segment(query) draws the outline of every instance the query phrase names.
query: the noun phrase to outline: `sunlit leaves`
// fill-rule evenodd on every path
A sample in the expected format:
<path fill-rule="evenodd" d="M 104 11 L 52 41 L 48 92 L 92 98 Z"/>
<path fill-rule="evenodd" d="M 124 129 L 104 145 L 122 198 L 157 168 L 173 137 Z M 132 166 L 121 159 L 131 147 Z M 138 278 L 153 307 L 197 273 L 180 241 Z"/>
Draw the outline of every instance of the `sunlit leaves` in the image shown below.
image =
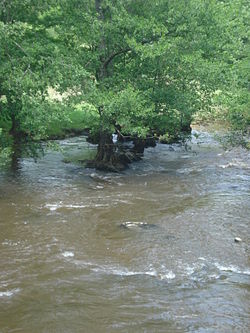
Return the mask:
<path fill-rule="evenodd" d="M 21 1 L 0 1 L 0 92 L 7 100 L 7 106 L 0 100 L 2 110 L 11 118 L 14 114 L 19 120 L 21 129 L 32 136 L 44 133 L 46 125 L 65 115 L 66 108 L 82 107 L 86 115 L 88 126 L 96 131 L 104 129 L 111 132 L 118 128 L 123 133 L 144 137 L 148 134 L 157 133 L 178 133 L 184 125 L 190 123 L 195 112 L 203 110 L 218 103 L 223 103 L 229 110 L 229 118 L 235 124 L 246 127 L 249 121 L 247 110 L 248 106 L 247 93 L 248 78 L 247 73 L 249 42 L 249 31 L 247 27 L 250 12 L 248 2 L 244 0 L 227 1 L 181 0 L 176 1 L 164 0 L 151 1 L 147 0 L 101 0 L 102 19 L 97 12 L 94 0 L 27 0 Z M 64 98 L 60 101 L 48 100 L 48 90 L 51 86 Z M 213 92 L 220 89 L 220 97 L 212 100 Z"/>

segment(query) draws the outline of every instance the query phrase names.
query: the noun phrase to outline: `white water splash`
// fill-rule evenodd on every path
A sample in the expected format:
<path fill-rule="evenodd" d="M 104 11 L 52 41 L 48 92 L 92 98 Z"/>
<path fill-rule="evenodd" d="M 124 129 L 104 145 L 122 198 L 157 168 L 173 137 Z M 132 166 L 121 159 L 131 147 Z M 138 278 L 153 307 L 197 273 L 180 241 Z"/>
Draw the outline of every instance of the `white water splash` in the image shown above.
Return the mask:
<path fill-rule="evenodd" d="M 234 159 L 230 162 L 226 164 L 217 165 L 219 166 L 217 167 L 224 168 L 222 169 L 230 168 L 235 167 L 233 168 L 249 169 L 250 167 L 249 163 L 246 162 L 236 158 L 237 159 Z"/>
<path fill-rule="evenodd" d="M 61 254 L 66 258 L 74 257 L 74 253 L 71 251 L 66 251 Z"/>
<path fill-rule="evenodd" d="M 242 270 L 238 267 L 233 265 L 225 266 L 218 263 L 213 264 L 221 271 L 230 272 L 241 274 L 250 275 L 250 271 L 249 269 L 245 270 Z"/>
<path fill-rule="evenodd" d="M 130 221 L 126 221 L 128 222 L 124 222 L 120 225 L 126 228 L 135 228 L 148 226 L 149 225 L 145 222 L 141 222 L 133 221 L 134 222 Z"/>
<path fill-rule="evenodd" d="M 55 210 L 63 208 L 70 209 L 79 209 L 86 208 L 107 207 L 110 205 L 106 204 L 91 204 L 87 205 L 77 204 L 65 204 L 58 203 L 60 204 L 46 204 L 44 207 L 49 209 L 51 211 L 57 211 Z"/>
<path fill-rule="evenodd" d="M 165 274 L 159 274 L 160 279 L 163 280 L 167 279 L 168 280 L 175 279 L 176 275 L 171 271 L 169 271 Z"/>
<path fill-rule="evenodd" d="M 167 270 L 164 266 L 159 270 L 153 269 L 155 268 L 151 268 L 148 270 L 139 270 L 141 271 L 134 270 L 130 270 L 126 268 L 122 267 L 117 267 L 109 265 L 96 265 L 92 263 L 88 262 L 81 262 L 80 265 L 89 267 L 89 269 L 93 272 L 102 274 L 113 275 L 124 277 L 135 276 L 149 276 L 154 277 L 161 280 L 171 280 L 175 278 L 176 276 L 171 270 Z M 77 261 L 75 262 L 79 264 Z"/>
<path fill-rule="evenodd" d="M 136 271 L 118 270 L 113 270 L 113 273 L 119 275 L 124 276 L 128 276 L 145 275 L 155 277 L 160 279 L 161 280 L 170 280 L 175 278 L 176 277 L 174 273 L 171 271 L 167 270 L 164 272 L 157 272 L 156 270 L 152 269 L 148 271 Z"/>
<path fill-rule="evenodd" d="M 10 297 L 19 292 L 20 290 L 21 289 L 17 288 L 15 289 L 14 289 L 6 291 L 0 292 L 0 297 Z"/>

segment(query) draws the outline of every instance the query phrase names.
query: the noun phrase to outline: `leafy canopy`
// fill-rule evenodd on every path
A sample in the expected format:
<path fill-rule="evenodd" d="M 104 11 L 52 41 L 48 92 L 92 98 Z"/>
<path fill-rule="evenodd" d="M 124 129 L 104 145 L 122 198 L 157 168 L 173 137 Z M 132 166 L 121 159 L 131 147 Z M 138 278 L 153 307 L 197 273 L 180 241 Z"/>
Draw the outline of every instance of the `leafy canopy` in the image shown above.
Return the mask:
<path fill-rule="evenodd" d="M 176 135 L 191 124 L 193 114 L 198 111 L 207 110 L 216 105 L 225 105 L 229 110 L 230 119 L 236 126 L 246 128 L 249 124 L 249 111 L 248 79 L 246 74 L 249 34 L 247 27 L 249 16 L 249 6 L 246 0 L 225 1 L 221 0 L 159 0 L 155 1 L 145 0 L 38 0 L 12 1 L 0 1 L 0 99 L 1 115 L 11 120 L 16 129 L 27 133 L 31 136 L 44 135 L 49 124 L 67 114 L 68 110 L 76 107 L 88 116 L 89 126 L 93 132 L 104 132 L 111 133 L 116 129 L 123 133 L 143 137 L 150 133 Z M 51 87 L 63 96 L 61 100 L 52 99 L 48 92 Z"/>

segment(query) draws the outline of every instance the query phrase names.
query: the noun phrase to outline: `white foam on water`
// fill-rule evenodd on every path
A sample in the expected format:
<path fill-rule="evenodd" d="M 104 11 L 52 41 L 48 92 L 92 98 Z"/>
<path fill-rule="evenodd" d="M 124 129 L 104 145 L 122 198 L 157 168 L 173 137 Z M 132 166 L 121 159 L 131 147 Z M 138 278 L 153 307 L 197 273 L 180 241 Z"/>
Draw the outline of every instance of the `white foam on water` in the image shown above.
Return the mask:
<path fill-rule="evenodd" d="M 74 257 L 74 253 L 71 251 L 66 251 L 61 254 L 66 258 L 73 257 Z"/>
<path fill-rule="evenodd" d="M 154 272 L 148 271 L 150 272 L 136 271 L 131 271 L 125 270 L 115 269 L 111 271 L 114 275 L 125 276 L 130 276 L 143 275 L 156 276 L 156 273 Z"/>
<path fill-rule="evenodd" d="M 95 204 L 93 205 L 87 207 L 109 207 L 109 204 Z"/>
<path fill-rule="evenodd" d="M 133 271 L 118 269 L 113 269 L 111 272 L 112 274 L 122 276 L 135 276 L 144 275 L 159 278 L 160 280 L 173 279 L 175 278 L 175 274 L 171 271 L 167 271 L 166 273 L 158 273 L 158 272 L 154 270 L 146 271 Z"/>
<path fill-rule="evenodd" d="M 49 209 L 50 211 L 54 211 L 61 207 L 61 202 L 57 204 L 45 204 L 45 206 L 44 207 Z"/>
<path fill-rule="evenodd" d="M 192 157 L 189 155 L 183 155 L 181 156 L 180 157 L 180 158 L 185 159 Z"/>
<path fill-rule="evenodd" d="M 67 205 L 57 204 L 46 204 L 45 207 L 48 208 L 52 211 L 57 210 L 59 208 L 85 208 L 89 206 L 83 205 L 77 205 L 71 204 Z"/>
<path fill-rule="evenodd" d="M 202 170 L 201 168 L 191 167 L 189 168 L 177 169 L 176 172 L 182 174 L 188 174 L 192 173 L 201 172 Z"/>
<path fill-rule="evenodd" d="M 217 268 L 221 271 L 230 272 L 241 274 L 250 275 L 250 271 L 249 269 L 245 270 L 242 270 L 238 267 L 233 265 L 225 266 L 218 263 L 214 263 L 214 264 L 216 267 Z"/>
<path fill-rule="evenodd" d="M 193 267 L 187 266 L 186 268 L 185 266 L 185 271 L 188 276 L 193 274 L 195 270 L 195 268 Z"/>
<path fill-rule="evenodd" d="M 211 262 L 206 259 L 202 257 L 197 258 L 202 262 L 197 262 L 189 265 L 187 264 L 182 264 L 178 267 L 181 268 L 182 274 L 186 275 L 187 278 L 192 280 L 202 282 L 200 281 L 214 280 L 219 279 L 221 275 L 221 272 L 230 272 L 239 274 L 250 275 L 250 270 L 248 269 L 241 269 L 237 266 L 231 265 L 225 266 L 227 265 L 220 264 L 217 262 Z M 203 262 L 206 261 L 206 263 Z"/>
<path fill-rule="evenodd" d="M 183 264 L 181 267 L 184 272 L 187 276 L 189 276 L 195 273 L 197 273 L 203 269 L 206 265 L 204 263 L 196 262 L 198 263 L 194 263 L 190 265 L 186 264 L 185 264 L 183 268 Z M 201 260 L 205 260 L 203 257 Z"/>
<path fill-rule="evenodd" d="M 1 292 L 0 290 L 0 297 L 10 297 L 19 292 L 20 290 L 21 289 L 17 288 L 15 289 L 14 289 L 6 291 Z"/>
<path fill-rule="evenodd" d="M 50 210 L 53 211 L 57 210 L 58 207 L 54 206 L 52 206 L 51 205 Z"/>
<path fill-rule="evenodd" d="M 165 274 L 159 274 L 160 279 L 162 280 L 169 279 L 167 280 L 171 279 L 170 280 L 175 278 L 177 276 L 173 273 L 175 272 L 170 271 Z"/>
<path fill-rule="evenodd" d="M 56 211 L 56 210 L 61 208 L 72 209 L 80 209 L 84 208 L 99 207 L 107 207 L 110 205 L 108 204 L 92 204 L 88 205 L 76 204 L 66 204 L 64 205 L 60 203 L 61 204 L 46 204 L 45 207 L 49 209 L 51 211 Z"/>
<path fill-rule="evenodd" d="M 151 269 L 147 271 L 137 271 L 129 270 L 125 268 L 117 268 L 104 266 L 100 266 L 98 267 L 92 268 L 91 270 L 98 273 L 111 274 L 119 276 L 149 276 L 157 278 L 161 280 L 171 280 L 175 278 L 176 277 L 174 273 L 172 271 L 166 270 L 163 272 L 159 272 L 155 269 Z"/>
<path fill-rule="evenodd" d="M 218 165 L 219 168 L 223 168 L 224 169 L 230 167 L 230 165 L 228 164 L 226 165 Z"/>
<path fill-rule="evenodd" d="M 126 221 L 128 222 L 124 222 L 121 224 L 123 227 L 130 228 L 136 228 L 148 226 L 149 225 L 145 222 L 131 221 Z"/>
<path fill-rule="evenodd" d="M 219 279 L 220 277 L 220 275 L 218 274 L 213 273 L 215 274 L 210 274 L 208 277 L 212 279 Z"/>
<path fill-rule="evenodd" d="M 137 276 L 149 276 L 154 277 L 160 280 L 171 280 L 175 278 L 176 276 L 173 271 L 166 269 L 165 266 L 162 266 L 161 269 L 156 269 L 152 267 L 149 268 L 149 270 L 130 270 L 124 267 L 115 266 L 111 265 L 99 265 L 91 262 L 79 261 L 75 260 L 74 262 L 78 265 L 82 266 L 83 267 L 88 267 L 89 270 L 93 272 L 108 275 L 114 275 L 122 277 Z"/>
<path fill-rule="evenodd" d="M 16 242 L 15 242 L 11 240 L 4 240 L 2 243 L 2 245 L 17 246 L 20 244 L 22 243 L 20 241 Z"/>
<path fill-rule="evenodd" d="M 110 274 L 114 275 L 123 276 L 127 276 L 142 275 L 146 274 L 146 275 L 154 275 L 154 274 L 150 272 L 147 274 L 148 272 L 136 271 L 130 271 L 124 268 L 125 269 L 120 268 L 116 268 L 101 266 L 93 268 L 91 270 L 98 273 Z"/>
<path fill-rule="evenodd" d="M 231 167 L 238 168 L 249 169 L 250 167 L 250 165 L 247 163 L 246 163 L 243 161 L 237 159 L 233 159 L 232 162 L 230 162 L 226 164 L 222 164 L 217 166 L 224 169 L 229 168 L 233 168 Z"/>
<path fill-rule="evenodd" d="M 197 262 L 190 265 L 186 264 L 185 266 L 181 265 L 180 267 L 182 270 L 182 274 L 192 281 L 196 281 L 199 282 L 217 279 L 221 276 L 221 275 L 214 271 L 214 266 L 208 263 L 206 264 L 203 262 L 207 260 L 206 259 L 202 257 L 201 257 L 197 259 L 202 261 L 201 262 Z"/>

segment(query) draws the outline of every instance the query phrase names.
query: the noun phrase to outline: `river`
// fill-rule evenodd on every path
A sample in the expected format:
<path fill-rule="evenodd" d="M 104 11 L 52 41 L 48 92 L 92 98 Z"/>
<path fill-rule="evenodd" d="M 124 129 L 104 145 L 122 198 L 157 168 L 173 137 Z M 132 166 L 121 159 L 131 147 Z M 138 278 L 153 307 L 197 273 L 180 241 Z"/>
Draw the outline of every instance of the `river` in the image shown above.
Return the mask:
<path fill-rule="evenodd" d="M 194 131 L 192 139 L 186 146 L 158 144 L 155 148 L 148 148 L 142 161 L 133 163 L 126 172 L 115 174 L 98 172 L 74 163 L 65 163 L 65 158 L 82 156 L 93 152 L 95 147 L 87 143 L 84 136 L 58 141 L 62 151 L 48 151 L 37 160 L 27 157 L 20 158 L 15 172 L 7 168 L 0 172 L 0 332 L 44 333 L 155 332 L 226 332 L 248 332 L 250 328 L 249 304 L 250 298 L 249 222 L 250 218 L 250 158 L 245 150 L 238 148 L 228 151 L 223 150 L 209 133 Z M 235 243 L 234 237 L 240 237 L 243 242 Z M 139 224 L 126 222 L 144 222 Z"/>

